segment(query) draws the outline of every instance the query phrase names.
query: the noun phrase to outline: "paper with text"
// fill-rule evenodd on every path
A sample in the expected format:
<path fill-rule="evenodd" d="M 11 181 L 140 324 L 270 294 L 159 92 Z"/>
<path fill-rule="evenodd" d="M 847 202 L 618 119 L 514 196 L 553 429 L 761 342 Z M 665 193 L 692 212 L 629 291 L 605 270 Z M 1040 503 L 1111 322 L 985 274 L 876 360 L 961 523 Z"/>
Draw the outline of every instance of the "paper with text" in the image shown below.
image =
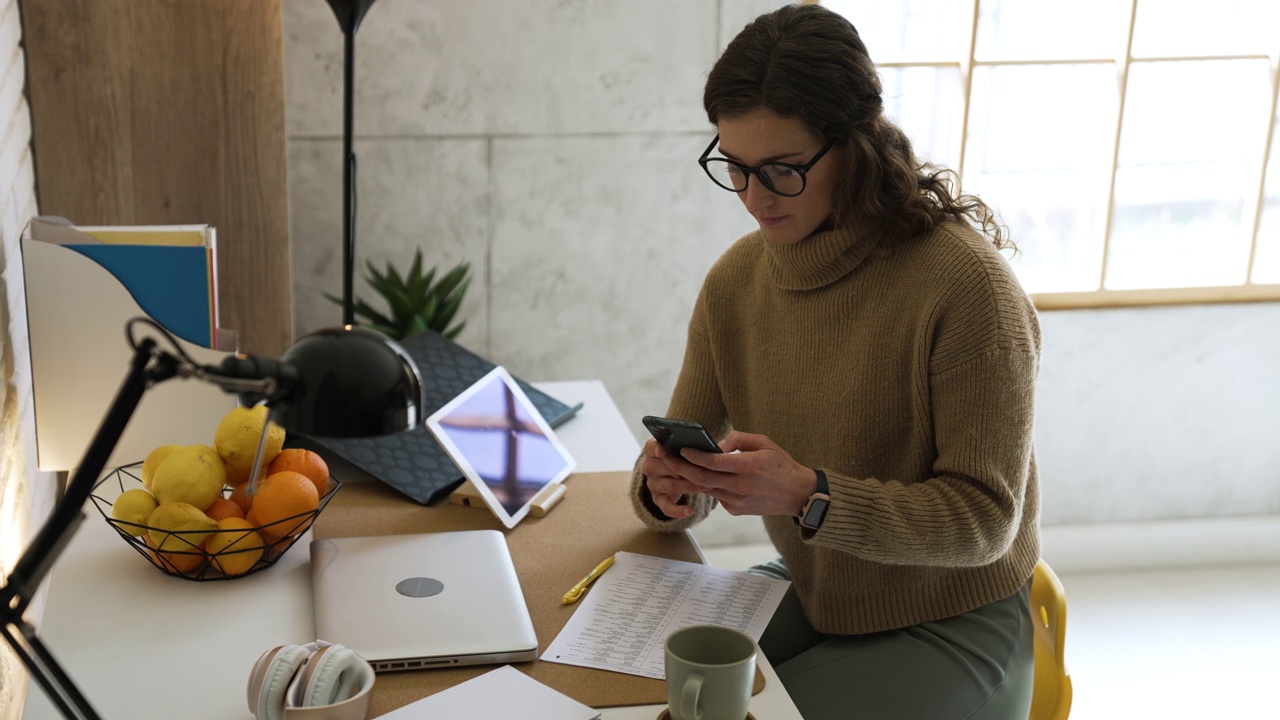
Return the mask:
<path fill-rule="evenodd" d="M 541 660 L 664 679 L 664 641 L 671 632 L 690 625 L 709 624 L 728 626 L 740 630 L 758 641 L 791 582 L 698 564 L 619 551 L 611 568 L 594 585 L 563 629 L 542 655 Z"/>
<path fill-rule="evenodd" d="M 376 720 L 439 720 L 445 718 L 466 718 L 470 720 L 508 720 L 515 717 L 524 720 L 594 720 L 600 717 L 599 712 L 528 676 L 510 665 L 506 665 L 380 716 Z"/>

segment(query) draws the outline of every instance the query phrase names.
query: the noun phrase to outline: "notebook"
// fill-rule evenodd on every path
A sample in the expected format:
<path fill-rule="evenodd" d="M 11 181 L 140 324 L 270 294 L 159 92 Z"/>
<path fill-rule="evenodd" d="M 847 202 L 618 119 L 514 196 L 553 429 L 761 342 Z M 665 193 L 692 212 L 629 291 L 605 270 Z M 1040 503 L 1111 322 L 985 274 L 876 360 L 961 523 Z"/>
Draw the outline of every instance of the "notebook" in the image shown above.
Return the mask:
<path fill-rule="evenodd" d="M 538 642 L 504 536 L 494 529 L 405 535 L 319 539 L 310 543 L 316 638 L 344 645 L 370 662 L 378 672 L 526 661 L 536 659 Z"/>
<path fill-rule="evenodd" d="M 364 438 L 326 438 L 290 433 L 289 445 L 318 451 L 329 463 L 333 474 L 344 481 L 366 475 L 381 481 L 420 504 L 429 505 L 443 499 L 463 482 L 464 476 L 432 434 L 423 424 L 404 432 Z M 434 331 L 427 331 L 399 341 L 400 345 L 411 357 L 422 376 L 425 399 L 423 416 L 430 415 L 496 367 L 493 363 L 481 357 Z M 581 403 L 570 406 L 540 391 L 516 376 L 516 381 L 549 425 L 554 428 L 571 418 L 582 407 Z"/>

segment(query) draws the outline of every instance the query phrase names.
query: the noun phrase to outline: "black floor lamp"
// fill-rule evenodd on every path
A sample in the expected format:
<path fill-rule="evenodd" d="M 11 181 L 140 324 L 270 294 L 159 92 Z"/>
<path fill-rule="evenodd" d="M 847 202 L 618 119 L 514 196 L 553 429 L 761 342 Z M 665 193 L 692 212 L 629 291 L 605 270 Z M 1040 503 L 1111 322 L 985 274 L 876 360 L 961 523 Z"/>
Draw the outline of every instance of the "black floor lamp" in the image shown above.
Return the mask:
<path fill-rule="evenodd" d="M 343 325 L 354 325 L 354 280 L 356 213 L 356 190 L 355 181 L 356 161 L 353 145 L 354 109 L 355 37 L 358 27 L 375 0 L 327 0 L 337 18 L 344 37 L 343 122 L 343 243 Z"/>

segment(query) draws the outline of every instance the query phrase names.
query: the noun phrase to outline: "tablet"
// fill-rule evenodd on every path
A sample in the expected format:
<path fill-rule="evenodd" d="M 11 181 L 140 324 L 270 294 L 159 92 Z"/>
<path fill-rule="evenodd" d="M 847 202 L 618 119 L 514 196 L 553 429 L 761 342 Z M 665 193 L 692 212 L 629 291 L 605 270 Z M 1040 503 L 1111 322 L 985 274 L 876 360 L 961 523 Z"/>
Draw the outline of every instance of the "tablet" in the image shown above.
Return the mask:
<path fill-rule="evenodd" d="M 532 500 L 548 485 L 562 482 L 575 468 L 576 462 L 513 378 L 502 366 L 498 366 L 427 418 L 427 426 L 504 526 L 511 529 L 530 512 Z"/>

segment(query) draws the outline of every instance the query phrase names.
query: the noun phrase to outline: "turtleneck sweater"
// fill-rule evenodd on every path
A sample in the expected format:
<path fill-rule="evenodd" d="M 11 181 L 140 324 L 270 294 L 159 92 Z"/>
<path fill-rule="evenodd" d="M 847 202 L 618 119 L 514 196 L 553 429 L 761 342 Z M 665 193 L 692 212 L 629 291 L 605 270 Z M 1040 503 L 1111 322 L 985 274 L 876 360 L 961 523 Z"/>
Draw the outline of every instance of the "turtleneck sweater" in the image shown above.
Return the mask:
<path fill-rule="evenodd" d="M 1033 306 L 996 247 L 966 224 L 949 221 L 918 237 L 892 242 L 846 229 L 818 232 L 795 244 L 775 244 L 756 231 L 734 243 L 708 272 L 690 320 L 684 359 L 667 415 L 703 423 L 719 440 L 732 429 L 768 436 L 801 464 L 826 472 L 832 504 L 818 531 L 802 530 L 791 516 L 764 516 L 765 529 L 789 570 L 806 615 L 819 632 L 862 635 L 950 617 L 1012 595 L 1028 580 L 1039 557 L 1039 495 L 1032 441 L 1035 385 L 1040 347 L 1039 325 Z M 664 517 L 650 499 L 638 459 L 630 491 L 637 515 L 659 530 L 684 530 L 708 516 L 717 502 L 702 493 L 692 496 L 693 516 L 676 520 Z"/>

